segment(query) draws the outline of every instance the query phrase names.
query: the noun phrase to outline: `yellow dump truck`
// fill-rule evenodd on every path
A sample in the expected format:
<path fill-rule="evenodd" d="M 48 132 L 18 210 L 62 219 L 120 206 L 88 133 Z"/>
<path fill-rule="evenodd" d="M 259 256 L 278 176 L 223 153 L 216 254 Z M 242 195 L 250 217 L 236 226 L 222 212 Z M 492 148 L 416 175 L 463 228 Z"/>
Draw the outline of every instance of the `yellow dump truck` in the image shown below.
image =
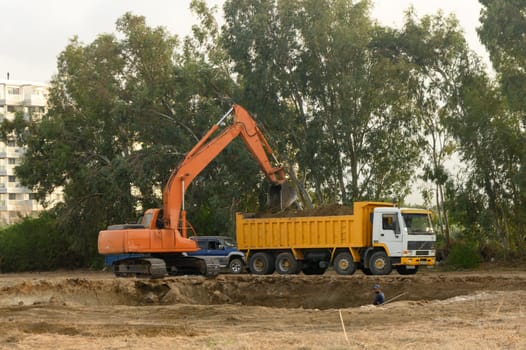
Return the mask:
<path fill-rule="evenodd" d="M 374 202 L 354 202 L 352 215 L 317 216 L 275 218 L 257 218 L 253 215 L 238 213 L 236 217 L 236 229 L 238 249 L 244 253 L 248 262 L 249 271 L 254 274 L 271 274 L 275 271 L 281 274 L 322 274 L 331 266 L 340 275 L 352 275 L 359 267 L 365 274 L 378 275 L 390 274 L 394 267 L 400 274 L 415 274 L 420 266 L 430 266 L 435 264 L 436 236 L 432 228 L 430 210 L 394 207 L 392 203 Z"/>

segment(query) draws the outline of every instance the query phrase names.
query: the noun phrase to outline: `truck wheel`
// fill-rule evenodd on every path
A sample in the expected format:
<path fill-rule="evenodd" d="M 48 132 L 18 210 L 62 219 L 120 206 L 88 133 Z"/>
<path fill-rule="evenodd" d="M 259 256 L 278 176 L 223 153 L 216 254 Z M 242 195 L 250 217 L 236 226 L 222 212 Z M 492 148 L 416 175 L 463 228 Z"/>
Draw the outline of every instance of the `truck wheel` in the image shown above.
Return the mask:
<path fill-rule="evenodd" d="M 232 258 L 229 263 L 228 268 L 231 273 L 236 274 L 240 274 L 243 270 L 244 264 L 241 258 Z"/>
<path fill-rule="evenodd" d="M 407 266 L 399 266 L 395 268 L 400 275 L 411 275 L 416 274 L 418 270 L 418 266 L 416 266 L 412 269 L 408 269 Z"/>
<path fill-rule="evenodd" d="M 369 261 L 369 269 L 373 275 L 386 275 L 390 274 L 392 270 L 392 266 L 390 260 L 384 251 L 377 251 L 372 254 Z"/>
<path fill-rule="evenodd" d="M 335 270 L 337 274 L 344 275 L 352 275 L 356 270 L 356 266 L 353 259 L 352 255 L 348 252 L 339 252 L 334 259 L 334 261 L 333 265 Z"/>
<path fill-rule="evenodd" d="M 251 256 L 249 263 L 249 266 L 251 273 L 259 275 L 270 274 L 274 272 L 274 261 L 270 255 L 270 254 L 259 252 Z"/>
<path fill-rule="evenodd" d="M 298 273 L 298 261 L 294 257 L 292 253 L 288 252 L 284 252 L 279 254 L 276 258 L 275 263 L 275 268 L 278 273 L 283 275 L 288 274 L 294 274 Z"/>

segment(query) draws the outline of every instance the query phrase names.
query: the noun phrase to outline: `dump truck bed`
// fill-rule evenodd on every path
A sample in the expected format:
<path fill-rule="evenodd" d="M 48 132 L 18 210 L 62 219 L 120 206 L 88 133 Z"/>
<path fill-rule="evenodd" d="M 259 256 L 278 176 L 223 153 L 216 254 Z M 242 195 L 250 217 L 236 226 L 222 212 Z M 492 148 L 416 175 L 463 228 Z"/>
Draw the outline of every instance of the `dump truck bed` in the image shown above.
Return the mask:
<path fill-rule="evenodd" d="M 269 218 L 251 218 L 247 214 L 237 213 L 236 218 L 236 237 L 239 250 L 264 249 L 274 249 L 293 248 L 297 249 L 308 248 L 365 247 L 371 245 L 371 232 L 372 228 L 370 218 L 375 207 L 381 207 L 392 206 L 388 203 L 368 202 L 355 202 L 352 215 L 317 216 L 301 217 Z"/>

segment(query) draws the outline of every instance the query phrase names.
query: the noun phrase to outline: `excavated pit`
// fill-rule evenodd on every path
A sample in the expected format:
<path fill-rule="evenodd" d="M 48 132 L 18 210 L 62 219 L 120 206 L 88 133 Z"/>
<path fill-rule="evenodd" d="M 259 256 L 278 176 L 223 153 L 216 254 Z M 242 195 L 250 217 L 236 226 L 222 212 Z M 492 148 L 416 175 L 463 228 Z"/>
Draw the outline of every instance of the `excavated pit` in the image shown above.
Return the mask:
<path fill-rule="evenodd" d="M 504 274 L 488 277 L 474 275 L 450 276 L 446 273 L 432 273 L 424 275 L 402 276 L 394 273 L 388 276 L 366 276 L 358 273 L 352 276 L 341 276 L 330 273 L 322 276 L 288 276 L 222 275 L 212 278 L 193 276 L 172 277 L 163 279 L 112 278 L 109 274 L 106 278 L 54 278 L 50 279 L 40 278 L 0 282 L 0 306 L 24 306 L 45 304 L 91 306 L 121 305 L 126 306 L 189 304 L 194 305 L 215 305 L 224 304 L 286 308 L 320 309 L 347 308 L 370 304 L 372 297 L 372 287 L 376 282 L 381 285 L 387 299 L 394 298 L 398 300 L 417 301 L 441 300 L 480 292 L 526 290 L 526 279 Z"/>

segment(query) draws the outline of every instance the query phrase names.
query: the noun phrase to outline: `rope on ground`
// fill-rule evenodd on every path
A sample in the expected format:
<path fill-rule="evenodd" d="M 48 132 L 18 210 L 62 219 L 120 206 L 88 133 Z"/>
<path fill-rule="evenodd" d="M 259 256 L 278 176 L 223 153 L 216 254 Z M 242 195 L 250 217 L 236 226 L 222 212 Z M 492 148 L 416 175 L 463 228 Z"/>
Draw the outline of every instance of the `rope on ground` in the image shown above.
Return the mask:
<path fill-rule="evenodd" d="M 408 293 L 407 292 L 403 292 L 405 293 L 402 293 L 384 302 L 383 305 L 384 305 L 395 300 L 404 295 Z"/>

